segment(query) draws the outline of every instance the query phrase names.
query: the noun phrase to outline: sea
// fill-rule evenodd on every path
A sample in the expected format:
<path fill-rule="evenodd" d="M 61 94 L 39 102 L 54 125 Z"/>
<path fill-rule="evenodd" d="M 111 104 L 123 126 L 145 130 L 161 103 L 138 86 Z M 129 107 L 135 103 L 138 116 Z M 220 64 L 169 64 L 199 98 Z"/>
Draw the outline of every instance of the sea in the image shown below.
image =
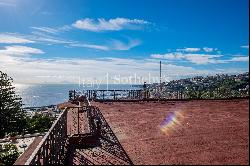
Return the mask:
<path fill-rule="evenodd" d="M 77 84 L 14 84 L 16 94 L 18 94 L 22 99 L 22 101 L 24 105 L 23 107 L 39 107 L 43 106 L 56 105 L 63 102 L 68 101 L 69 97 L 69 90 L 74 90 L 81 91 L 93 89 L 94 90 L 131 90 L 140 89 L 140 87 L 135 85 L 127 84 L 108 84 L 110 85 L 103 84 L 92 86 L 94 85 L 85 86 Z"/>

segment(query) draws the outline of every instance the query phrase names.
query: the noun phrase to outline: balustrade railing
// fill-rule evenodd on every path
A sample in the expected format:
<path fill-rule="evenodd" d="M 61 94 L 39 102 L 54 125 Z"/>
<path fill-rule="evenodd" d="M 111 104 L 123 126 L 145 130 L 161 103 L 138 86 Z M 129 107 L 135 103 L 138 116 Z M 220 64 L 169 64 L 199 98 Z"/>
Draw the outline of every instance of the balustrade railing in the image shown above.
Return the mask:
<path fill-rule="evenodd" d="M 72 162 L 77 155 L 75 155 L 77 150 L 80 151 L 86 149 L 92 153 L 87 155 L 89 156 L 81 156 L 79 160 L 81 162 L 79 163 L 90 164 L 96 159 L 90 159 L 96 156 L 90 155 L 95 152 L 90 149 L 96 147 L 99 151 L 100 155 L 107 155 L 112 157 L 110 162 L 119 163 L 119 162 L 128 165 L 133 165 L 133 164 L 126 152 L 121 145 L 116 136 L 102 114 L 98 107 L 92 106 L 86 103 L 86 106 L 80 107 L 70 107 L 65 109 L 54 123 L 43 139 L 39 144 L 25 164 L 26 165 L 66 165 Z M 101 158 L 100 161 L 101 164 Z"/>
<path fill-rule="evenodd" d="M 54 164 L 52 165 L 59 164 L 64 164 L 65 159 L 67 151 L 67 140 L 68 142 L 67 135 L 67 109 L 65 109 L 51 127 L 38 146 L 34 151 L 30 157 L 25 164 L 26 165 L 45 165 Z"/>
<path fill-rule="evenodd" d="M 93 90 L 77 91 L 73 90 L 69 91 L 69 99 L 70 101 L 74 101 L 79 95 L 83 94 L 91 101 L 115 101 L 128 100 L 126 101 L 135 100 L 145 100 L 164 99 L 188 99 L 186 93 L 185 93 L 181 91 L 176 91 L 163 93 L 159 90 L 140 89 L 138 90 Z"/>

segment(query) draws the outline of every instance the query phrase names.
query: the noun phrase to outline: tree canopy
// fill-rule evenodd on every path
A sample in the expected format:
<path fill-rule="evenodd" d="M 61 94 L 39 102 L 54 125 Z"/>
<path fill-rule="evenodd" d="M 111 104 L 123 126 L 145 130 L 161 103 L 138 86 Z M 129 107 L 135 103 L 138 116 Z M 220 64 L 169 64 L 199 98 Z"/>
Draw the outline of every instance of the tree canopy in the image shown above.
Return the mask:
<path fill-rule="evenodd" d="M 17 95 L 16 96 L 14 88 L 12 84 L 13 83 L 13 79 L 6 74 L 1 71 L 0 72 L 0 137 L 4 137 L 7 133 L 16 132 L 21 133 L 25 125 L 25 115 L 21 108 L 22 106 L 22 102 L 21 98 Z"/>
<path fill-rule="evenodd" d="M 0 165 L 13 165 L 19 156 L 21 154 L 19 153 L 17 148 L 16 145 L 12 144 L 5 144 L 2 146 L 1 144 L 0 151 Z"/>
<path fill-rule="evenodd" d="M 41 132 L 45 132 L 50 128 L 53 123 L 53 121 L 57 118 L 46 116 L 39 114 L 36 113 L 32 118 L 27 117 L 26 119 L 27 125 L 26 124 L 26 129 L 28 132 L 29 133 Z"/>

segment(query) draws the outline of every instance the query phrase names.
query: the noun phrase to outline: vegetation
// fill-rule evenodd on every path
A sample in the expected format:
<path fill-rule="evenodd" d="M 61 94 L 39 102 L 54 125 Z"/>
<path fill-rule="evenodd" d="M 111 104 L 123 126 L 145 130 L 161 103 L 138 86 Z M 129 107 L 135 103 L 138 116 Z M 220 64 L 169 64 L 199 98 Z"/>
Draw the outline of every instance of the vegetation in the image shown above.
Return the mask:
<path fill-rule="evenodd" d="M 31 118 L 26 115 L 24 111 L 20 108 L 22 107 L 22 102 L 19 96 L 15 94 L 14 88 L 12 85 L 13 79 L 6 74 L 0 71 L 0 138 L 9 135 L 13 140 L 17 134 L 24 134 L 25 129 L 28 133 L 42 132 L 47 131 L 51 126 L 55 118 L 50 117 L 37 114 Z M 13 165 L 16 160 L 20 155 L 17 148 L 14 144 L 5 144 L 4 146 L 0 145 L 0 165 Z"/>
<path fill-rule="evenodd" d="M 12 144 L 4 144 L 2 147 L 0 144 L 0 165 L 13 165 L 19 156 L 21 154 L 19 153 L 17 148 L 16 145 Z"/>
<path fill-rule="evenodd" d="M 217 99 L 221 98 L 244 97 L 248 97 L 249 95 L 249 72 L 237 75 L 220 75 L 203 77 L 199 76 L 198 77 L 176 80 L 170 81 L 170 82 L 162 85 L 162 89 L 161 96 L 166 98 L 175 96 L 178 92 L 179 95 L 180 93 L 183 98 L 196 99 Z M 159 85 L 151 85 L 150 88 L 151 92 L 153 92 L 158 88 L 159 90 Z M 157 93 L 151 93 L 154 95 Z"/>
<path fill-rule="evenodd" d="M 48 130 L 51 126 L 55 118 L 50 117 L 37 114 L 31 118 L 26 115 L 24 111 L 22 111 L 21 106 L 22 108 L 22 103 L 21 98 L 17 95 L 15 93 L 14 88 L 12 85 L 13 79 L 8 76 L 7 74 L 0 71 L 0 138 L 5 137 L 3 136 L 10 135 L 8 136 L 14 135 L 23 134 L 24 131 L 31 133 L 38 132 L 43 132 Z"/>
<path fill-rule="evenodd" d="M 17 133 L 16 132 L 13 132 L 9 133 L 10 138 L 11 137 L 13 137 L 17 136 Z"/>
<path fill-rule="evenodd" d="M 20 133 L 23 129 L 25 121 L 25 114 L 21 109 L 22 103 L 21 98 L 17 95 L 15 93 L 13 85 L 12 87 L 12 82 L 13 82 L 12 78 L 8 76 L 4 73 L 0 71 L 0 137 L 4 137 L 7 133 L 16 132 Z"/>
<path fill-rule="evenodd" d="M 31 118 L 27 117 L 27 122 L 26 131 L 27 129 L 28 133 L 32 133 L 30 134 L 37 132 L 44 132 L 48 130 L 51 126 L 53 122 L 55 119 L 54 117 L 44 116 L 40 114 L 36 114 Z"/>

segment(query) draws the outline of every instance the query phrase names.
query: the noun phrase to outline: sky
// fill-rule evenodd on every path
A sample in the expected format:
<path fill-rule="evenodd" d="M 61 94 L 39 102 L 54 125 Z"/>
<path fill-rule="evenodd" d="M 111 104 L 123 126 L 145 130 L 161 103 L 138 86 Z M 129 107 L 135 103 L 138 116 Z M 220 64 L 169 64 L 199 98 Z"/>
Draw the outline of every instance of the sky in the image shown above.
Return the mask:
<path fill-rule="evenodd" d="M 159 81 L 159 61 L 162 61 L 162 80 L 167 81 L 175 79 L 191 77 L 198 75 L 235 74 L 249 71 L 249 0 L 125 0 L 76 0 L 72 1 L 60 0 L 0 0 L 0 71 L 5 72 L 14 79 L 15 83 L 33 84 L 54 83 L 107 83 L 136 83 L 146 81 L 150 83 Z"/>

